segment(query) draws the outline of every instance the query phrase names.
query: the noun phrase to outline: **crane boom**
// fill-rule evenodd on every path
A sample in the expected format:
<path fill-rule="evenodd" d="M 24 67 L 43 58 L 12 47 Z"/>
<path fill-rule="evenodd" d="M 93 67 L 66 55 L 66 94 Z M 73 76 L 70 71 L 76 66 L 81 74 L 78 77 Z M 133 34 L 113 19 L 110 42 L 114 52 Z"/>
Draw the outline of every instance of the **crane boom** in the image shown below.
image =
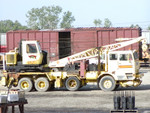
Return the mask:
<path fill-rule="evenodd" d="M 98 52 L 100 48 L 101 50 L 100 49 L 101 53 L 108 51 L 113 51 L 124 47 L 138 42 L 145 39 L 144 37 L 139 37 L 137 38 L 128 38 L 128 41 L 121 42 L 113 44 L 103 46 L 95 48 L 92 48 L 81 52 L 67 57 L 54 61 L 49 63 L 49 67 L 63 67 L 68 63 L 77 61 L 81 60 L 88 59 L 95 57 L 99 56 L 98 55 Z"/>

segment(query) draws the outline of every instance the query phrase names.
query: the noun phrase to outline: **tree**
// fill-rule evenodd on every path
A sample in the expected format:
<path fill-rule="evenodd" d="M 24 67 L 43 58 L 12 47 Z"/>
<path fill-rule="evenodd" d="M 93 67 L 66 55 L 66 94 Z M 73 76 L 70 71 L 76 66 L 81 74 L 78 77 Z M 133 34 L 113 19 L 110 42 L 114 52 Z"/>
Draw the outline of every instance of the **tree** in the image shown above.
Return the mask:
<path fill-rule="evenodd" d="M 62 16 L 60 16 L 62 12 L 62 8 L 58 6 L 47 6 L 49 7 L 44 6 L 41 8 L 33 8 L 29 11 L 27 12 L 26 16 L 28 19 L 27 23 L 30 28 L 33 29 L 54 29 L 58 28 L 58 24 L 60 27 L 67 28 L 73 27 L 71 25 L 74 20 L 75 22 L 75 19 L 73 15 L 72 17 L 72 13 L 68 11 L 63 13 L 63 15 L 62 19 L 60 17 Z M 61 19 L 62 21 L 60 22 Z"/>
<path fill-rule="evenodd" d="M 104 27 L 112 27 L 112 25 L 111 21 L 107 18 L 105 18 L 104 23 Z"/>
<path fill-rule="evenodd" d="M 69 28 L 74 27 L 70 24 L 74 23 L 72 22 L 76 20 L 75 19 L 73 15 L 72 17 L 72 13 L 68 11 L 66 12 L 64 12 L 63 17 L 63 18 L 60 24 L 61 28 Z"/>
<path fill-rule="evenodd" d="M 102 21 L 100 19 L 96 19 L 92 22 L 94 23 L 96 27 L 100 27 L 102 25 Z"/>
<path fill-rule="evenodd" d="M 134 26 L 135 25 L 131 24 L 130 28 L 134 28 Z"/>
<path fill-rule="evenodd" d="M 136 25 L 132 24 L 131 24 L 130 28 L 139 28 L 140 27 L 137 23 Z"/>
<path fill-rule="evenodd" d="M 147 29 L 150 30 L 150 26 L 149 25 Z"/>
<path fill-rule="evenodd" d="M 28 19 L 27 23 L 30 28 L 33 29 L 53 29 L 57 28 L 57 26 L 59 22 L 60 18 L 59 19 L 59 15 L 62 11 L 62 8 L 58 6 L 50 6 L 48 7 L 44 6 L 41 8 L 33 8 L 29 11 L 27 12 L 26 16 Z"/>
<path fill-rule="evenodd" d="M 135 28 L 139 28 L 141 27 L 137 24 L 136 23 Z"/>
<path fill-rule="evenodd" d="M 17 20 L 14 22 L 10 20 L 1 20 L 0 23 L 0 33 L 5 33 L 9 31 L 10 30 L 22 30 L 27 29 L 27 26 L 22 26 Z"/>
<path fill-rule="evenodd" d="M 14 22 L 13 29 L 14 30 L 23 30 L 28 29 L 27 26 L 22 26 L 17 20 Z"/>

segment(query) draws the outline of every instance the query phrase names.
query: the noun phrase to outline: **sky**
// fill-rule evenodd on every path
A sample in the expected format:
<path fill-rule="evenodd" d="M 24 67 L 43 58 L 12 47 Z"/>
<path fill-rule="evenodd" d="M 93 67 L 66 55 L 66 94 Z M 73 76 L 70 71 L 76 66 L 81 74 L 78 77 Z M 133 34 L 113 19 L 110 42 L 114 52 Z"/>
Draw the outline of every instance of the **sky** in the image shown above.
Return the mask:
<path fill-rule="evenodd" d="M 93 24 L 94 19 L 98 19 L 102 20 L 103 23 L 105 18 L 108 18 L 112 23 L 113 27 L 128 27 L 132 24 L 138 24 L 144 29 L 146 29 L 149 25 L 150 27 L 150 0 L 0 0 L 0 20 L 4 20 L 9 19 L 13 21 L 17 20 L 23 25 L 27 25 L 26 20 L 27 22 L 27 18 L 26 16 L 27 12 L 33 8 L 40 8 L 43 6 L 51 6 L 53 5 L 62 7 L 63 11 L 63 12 L 70 11 L 75 18 L 75 22 L 74 20 L 73 25 L 75 27 L 94 27 L 94 22 Z"/>

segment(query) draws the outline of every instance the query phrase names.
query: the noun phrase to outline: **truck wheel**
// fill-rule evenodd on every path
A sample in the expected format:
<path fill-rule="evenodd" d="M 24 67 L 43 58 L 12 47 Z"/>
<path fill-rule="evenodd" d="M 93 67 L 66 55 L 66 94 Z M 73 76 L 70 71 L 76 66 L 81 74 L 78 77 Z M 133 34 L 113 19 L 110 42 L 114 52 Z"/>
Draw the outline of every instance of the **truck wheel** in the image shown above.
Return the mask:
<path fill-rule="evenodd" d="M 30 92 L 33 88 L 33 83 L 31 79 L 27 77 L 23 78 L 20 79 L 18 85 L 20 87 L 18 88 L 27 92 Z"/>
<path fill-rule="evenodd" d="M 35 82 L 35 86 L 36 90 L 40 92 L 44 92 L 48 90 L 50 86 L 50 84 L 47 78 L 43 77 L 38 78 Z"/>
<path fill-rule="evenodd" d="M 115 80 L 110 76 L 104 76 L 99 82 L 99 84 L 98 84 L 100 88 L 104 91 L 113 91 L 115 89 L 116 85 Z"/>
<path fill-rule="evenodd" d="M 66 80 L 65 84 L 66 88 L 71 91 L 75 91 L 79 89 L 81 85 L 80 86 L 80 82 L 78 78 L 74 77 L 70 77 Z"/>

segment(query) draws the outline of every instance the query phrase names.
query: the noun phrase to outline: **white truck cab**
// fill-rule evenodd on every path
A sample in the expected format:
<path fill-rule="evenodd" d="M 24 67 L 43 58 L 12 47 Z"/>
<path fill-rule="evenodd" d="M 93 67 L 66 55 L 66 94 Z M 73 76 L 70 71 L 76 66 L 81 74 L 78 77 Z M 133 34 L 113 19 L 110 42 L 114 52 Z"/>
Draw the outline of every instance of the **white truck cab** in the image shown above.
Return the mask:
<path fill-rule="evenodd" d="M 139 65 L 138 55 L 136 51 L 134 50 L 130 50 L 126 51 L 111 51 L 106 53 L 108 54 L 105 54 L 105 58 L 104 56 L 102 60 L 101 58 L 101 63 L 102 61 L 105 67 L 105 70 L 101 72 L 100 76 L 99 77 L 100 79 L 99 84 L 98 82 L 100 88 L 106 91 L 110 90 L 114 90 L 116 87 L 120 86 L 124 87 L 133 86 L 135 87 L 140 85 L 142 81 L 141 79 L 143 75 L 144 74 L 140 74 L 139 71 L 140 63 Z M 114 85 L 115 84 L 117 85 Z"/>
<path fill-rule="evenodd" d="M 115 72 L 118 77 L 122 75 L 124 73 L 128 75 L 134 74 L 138 73 L 139 67 L 140 67 L 138 59 L 138 55 L 136 51 L 134 50 L 135 51 L 128 50 L 130 51 L 113 51 L 108 53 L 108 72 Z"/>

